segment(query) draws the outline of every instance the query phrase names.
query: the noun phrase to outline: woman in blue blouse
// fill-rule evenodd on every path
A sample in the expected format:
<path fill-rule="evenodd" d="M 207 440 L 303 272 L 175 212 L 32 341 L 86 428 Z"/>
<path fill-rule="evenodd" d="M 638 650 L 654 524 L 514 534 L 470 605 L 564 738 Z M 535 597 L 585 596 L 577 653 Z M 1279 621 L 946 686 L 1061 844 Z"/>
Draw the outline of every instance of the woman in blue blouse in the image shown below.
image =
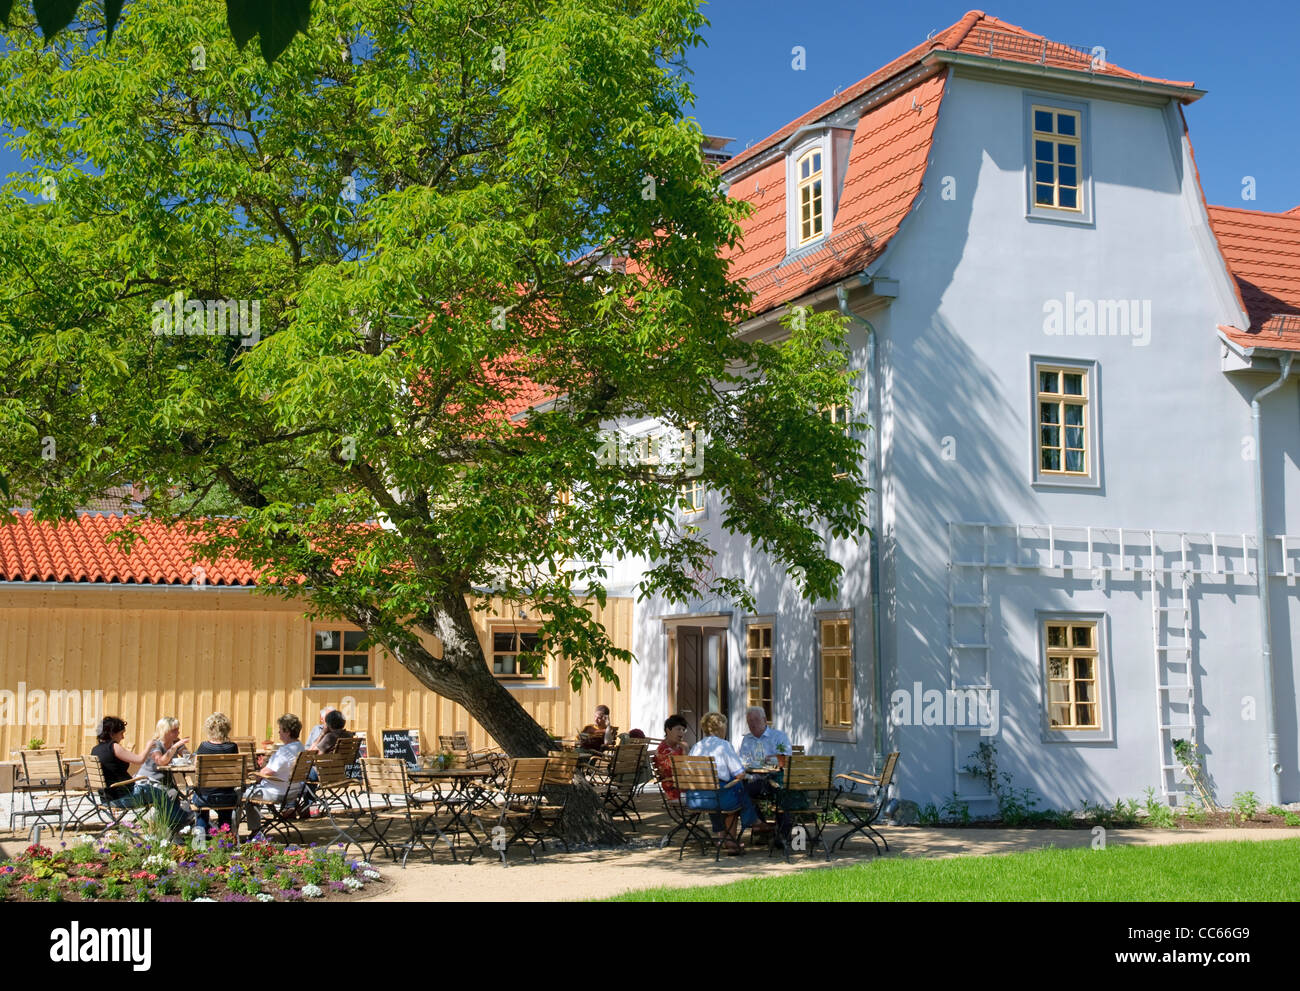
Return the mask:
<path fill-rule="evenodd" d="M 716 803 L 714 794 L 703 792 L 686 792 L 687 806 L 693 808 L 716 808 L 722 815 L 711 813 L 715 835 L 721 838 L 725 830 L 724 849 L 731 854 L 743 852 L 735 825 L 739 817 L 741 831 L 757 821 L 758 815 L 743 785 L 745 768 L 735 749 L 725 737 L 727 726 L 726 718 L 718 712 L 709 712 L 700 721 L 701 738 L 691 749 L 690 756 L 706 756 L 714 759 L 719 782 L 725 791 Z"/>

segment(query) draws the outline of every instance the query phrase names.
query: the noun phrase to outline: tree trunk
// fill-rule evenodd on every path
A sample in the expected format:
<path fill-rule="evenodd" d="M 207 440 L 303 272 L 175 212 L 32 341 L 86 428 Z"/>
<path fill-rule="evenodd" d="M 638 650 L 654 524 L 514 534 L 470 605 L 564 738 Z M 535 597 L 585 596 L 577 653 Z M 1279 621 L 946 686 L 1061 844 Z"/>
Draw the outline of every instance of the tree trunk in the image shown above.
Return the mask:
<path fill-rule="evenodd" d="M 434 628 L 424 627 L 443 643 L 443 657 L 438 659 L 420 645 L 396 648 L 398 660 L 432 691 L 463 706 L 510 757 L 546 757 L 551 739 L 502 683 L 490 673 L 464 596 L 449 596 L 441 602 L 432 619 Z M 565 810 L 563 821 L 565 839 L 572 844 L 622 844 L 625 840 L 584 776 L 579 773 Z"/>

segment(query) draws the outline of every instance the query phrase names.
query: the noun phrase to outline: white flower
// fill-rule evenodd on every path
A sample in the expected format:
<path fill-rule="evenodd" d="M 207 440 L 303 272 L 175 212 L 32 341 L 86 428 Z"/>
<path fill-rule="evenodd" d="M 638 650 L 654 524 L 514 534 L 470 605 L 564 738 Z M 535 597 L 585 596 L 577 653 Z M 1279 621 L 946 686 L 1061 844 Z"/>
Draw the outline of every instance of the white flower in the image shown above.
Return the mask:
<path fill-rule="evenodd" d="M 381 876 L 379 872 L 372 869 L 362 871 L 362 873 L 365 878 L 369 880 L 378 880 Z"/>
<path fill-rule="evenodd" d="M 342 883 L 348 888 L 354 891 L 360 890 L 364 887 L 364 883 L 353 877 L 343 879 Z"/>
<path fill-rule="evenodd" d="M 358 870 L 368 870 L 373 869 L 371 864 L 366 861 L 359 861 L 356 865 Z"/>
<path fill-rule="evenodd" d="M 301 889 L 301 893 L 303 897 L 311 898 L 322 897 L 324 893 L 322 889 L 318 886 L 313 884 L 304 884 Z"/>
<path fill-rule="evenodd" d="M 152 869 L 161 872 L 176 866 L 174 861 L 162 854 L 154 854 L 147 857 L 143 862 L 144 869 Z"/>
<path fill-rule="evenodd" d="M 206 897 L 197 897 L 191 900 L 194 902 L 215 902 L 215 899 Z"/>
<path fill-rule="evenodd" d="M 273 895 L 266 893 L 259 893 L 255 896 L 258 902 L 271 902 L 275 900 Z"/>

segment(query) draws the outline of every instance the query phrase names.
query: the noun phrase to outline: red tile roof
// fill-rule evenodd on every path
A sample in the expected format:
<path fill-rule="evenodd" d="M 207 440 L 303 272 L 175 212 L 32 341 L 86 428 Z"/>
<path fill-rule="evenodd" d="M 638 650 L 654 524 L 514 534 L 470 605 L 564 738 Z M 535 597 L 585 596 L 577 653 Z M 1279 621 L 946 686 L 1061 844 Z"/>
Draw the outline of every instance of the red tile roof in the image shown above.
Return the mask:
<path fill-rule="evenodd" d="M 1239 346 L 1300 351 L 1300 207 L 1279 214 L 1221 206 L 1208 206 L 1208 215 L 1222 254 L 1234 279 L 1250 319 L 1250 328 L 1221 327 L 1223 334 Z"/>
<path fill-rule="evenodd" d="M 256 584 L 256 573 L 245 563 L 227 558 L 211 565 L 197 564 L 193 546 L 198 542 L 181 528 L 146 520 L 139 526 L 140 535 L 128 556 L 117 541 L 109 542 L 105 538 L 126 528 L 129 517 L 84 514 L 56 525 L 37 521 L 29 511 L 8 515 L 9 523 L 0 523 L 0 580 L 19 582 L 71 582 L 167 585 L 192 585 L 201 577 L 200 585 L 249 586 Z"/>
<path fill-rule="evenodd" d="M 832 222 L 832 233 L 820 249 L 781 266 L 786 253 L 786 166 L 783 158 L 770 163 L 732 185 L 728 195 L 753 202 L 756 212 L 745 222 L 742 242 L 732 254 L 732 276 L 745 279 L 754 296 L 752 311 L 759 314 L 804 294 L 821 285 L 863 269 L 883 251 L 910 210 L 922 186 L 944 87 L 944 74 L 930 77 L 865 113 L 858 124 L 845 173 L 842 196 Z"/>
<path fill-rule="evenodd" d="M 936 65 L 935 74 L 918 76 L 883 102 L 867 110 L 857 122 L 840 202 L 832 221 L 832 234 L 818 250 L 781 265 L 786 255 L 786 165 L 781 157 L 733 179 L 728 195 L 751 202 L 756 210 L 744 224 L 740 246 L 730 253 L 733 277 L 744 279 L 754 295 L 751 312 L 756 315 L 772 310 L 817 288 L 861 270 L 883 254 L 922 189 L 946 76 Z M 974 9 L 956 23 L 727 161 L 720 169 L 724 178 L 735 177 L 745 164 L 784 142 L 802 127 L 815 123 L 917 66 L 932 52 L 946 51 L 1049 66 L 1084 73 L 1192 88 L 1192 84 L 1142 76 L 1108 62 L 1093 70 L 1093 53 L 1050 41 L 1034 33 Z"/>

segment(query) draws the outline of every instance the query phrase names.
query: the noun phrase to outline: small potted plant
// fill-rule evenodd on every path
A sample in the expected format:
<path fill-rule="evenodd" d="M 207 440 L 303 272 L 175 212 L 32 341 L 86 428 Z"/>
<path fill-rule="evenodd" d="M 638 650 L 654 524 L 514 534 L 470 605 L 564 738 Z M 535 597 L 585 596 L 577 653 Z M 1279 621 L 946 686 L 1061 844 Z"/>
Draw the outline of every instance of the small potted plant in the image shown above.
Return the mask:
<path fill-rule="evenodd" d="M 782 743 L 777 745 L 776 750 L 776 763 L 783 769 L 788 765 L 789 753 L 789 748 L 786 744 Z"/>
<path fill-rule="evenodd" d="M 25 749 L 30 750 L 38 750 L 43 748 L 45 744 L 44 738 L 32 738 L 28 741 Z"/>
<path fill-rule="evenodd" d="M 273 737 L 273 728 L 272 724 L 267 724 L 264 745 L 267 749 L 273 746 L 275 741 Z"/>
<path fill-rule="evenodd" d="M 454 753 L 448 750 L 444 750 L 437 755 L 436 759 L 438 768 L 444 770 L 454 767 L 456 758 Z"/>

